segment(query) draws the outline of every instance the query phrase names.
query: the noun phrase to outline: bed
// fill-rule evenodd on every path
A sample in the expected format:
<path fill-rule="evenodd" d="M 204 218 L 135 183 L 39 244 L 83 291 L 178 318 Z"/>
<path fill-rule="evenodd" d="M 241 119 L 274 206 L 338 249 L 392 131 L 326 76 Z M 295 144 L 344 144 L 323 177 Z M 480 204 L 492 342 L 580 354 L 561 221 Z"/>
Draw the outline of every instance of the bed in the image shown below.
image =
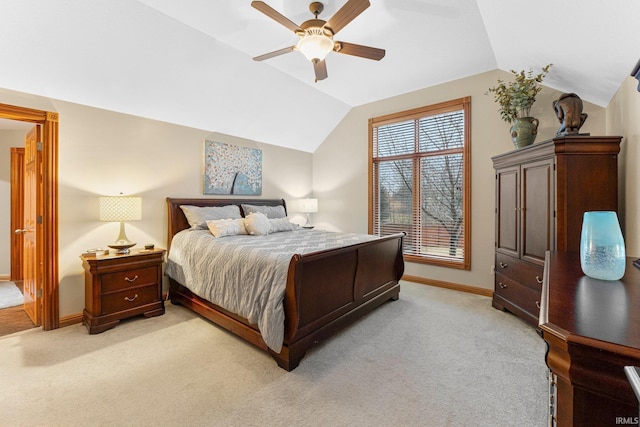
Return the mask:
<path fill-rule="evenodd" d="M 288 371 L 296 368 L 308 349 L 350 323 L 388 301 L 398 299 L 400 288 L 399 281 L 404 271 L 402 248 L 403 234 L 374 238 L 344 246 L 302 253 L 294 253 L 287 262 L 280 304 L 284 315 L 282 330 L 282 343 L 278 345 L 267 344 L 255 319 L 244 317 L 209 301 L 197 291 L 193 291 L 193 284 L 180 283 L 189 281 L 183 275 L 174 273 L 183 268 L 176 248 L 181 237 L 190 231 L 191 226 L 181 206 L 212 207 L 238 206 L 244 218 L 243 205 L 262 206 L 268 209 L 281 207 L 286 214 L 286 202 L 282 199 L 213 199 L 167 198 L 168 210 L 168 242 L 169 254 L 166 271 L 169 282 L 169 297 L 172 303 L 185 306 L 217 325 L 233 333 L 254 345 L 270 353 L 280 367 Z M 296 230 L 291 233 L 312 233 L 316 230 Z M 205 239 L 206 232 L 200 232 L 197 238 Z M 172 253 L 172 243 L 175 239 L 176 247 Z M 212 236 L 206 236 L 207 240 L 217 240 Z M 216 239 L 222 241 L 227 238 Z"/>

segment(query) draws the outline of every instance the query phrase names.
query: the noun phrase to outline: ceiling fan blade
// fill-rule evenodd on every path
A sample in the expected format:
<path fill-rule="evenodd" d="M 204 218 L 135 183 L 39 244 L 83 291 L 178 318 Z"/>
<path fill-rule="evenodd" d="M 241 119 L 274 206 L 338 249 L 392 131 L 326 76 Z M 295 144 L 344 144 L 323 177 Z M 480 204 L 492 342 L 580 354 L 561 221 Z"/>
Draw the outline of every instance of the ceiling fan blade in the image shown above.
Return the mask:
<path fill-rule="evenodd" d="M 285 54 L 293 51 L 296 50 L 295 46 L 292 46 L 281 49 L 255 57 L 252 59 L 255 61 L 261 61 L 267 59 Z"/>
<path fill-rule="evenodd" d="M 335 35 L 337 33 L 360 14 L 370 6 L 370 2 L 367 0 L 348 0 L 326 23 L 324 26 L 330 28 Z"/>
<path fill-rule="evenodd" d="M 305 32 L 299 26 L 262 1 L 252 1 L 251 6 L 263 13 L 287 28 L 294 32 Z"/>
<path fill-rule="evenodd" d="M 314 60 L 313 63 L 315 75 L 315 82 L 319 81 L 317 80 L 322 80 L 328 77 L 325 60 Z"/>
<path fill-rule="evenodd" d="M 377 48 L 344 42 L 336 42 L 334 46 L 334 51 L 340 53 L 375 60 L 381 60 L 385 55 L 385 50 Z"/>

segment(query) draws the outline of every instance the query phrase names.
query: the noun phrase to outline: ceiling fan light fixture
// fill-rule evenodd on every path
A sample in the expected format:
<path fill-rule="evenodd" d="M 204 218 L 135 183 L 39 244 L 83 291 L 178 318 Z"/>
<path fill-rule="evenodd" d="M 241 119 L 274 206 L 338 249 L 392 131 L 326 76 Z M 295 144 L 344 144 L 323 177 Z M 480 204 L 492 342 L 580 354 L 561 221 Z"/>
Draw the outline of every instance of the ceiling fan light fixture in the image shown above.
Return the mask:
<path fill-rule="evenodd" d="M 301 52 L 313 65 L 315 81 L 323 80 L 328 77 L 325 59 L 329 52 L 333 51 L 343 54 L 374 60 L 381 60 L 385 55 L 385 50 L 341 41 L 334 42 L 334 36 L 343 28 L 370 6 L 369 0 L 347 0 L 339 10 L 327 21 L 318 17 L 325 7 L 321 2 L 312 2 L 308 8 L 315 17 L 298 25 L 262 1 L 255 0 L 251 2 L 251 6 L 293 32 L 299 39 L 297 44 L 255 57 L 252 60 L 261 61 L 295 51 Z"/>
<path fill-rule="evenodd" d="M 316 29 L 320 31 L 311 31 L 307 30 L 304 36 L 302 36 L 296 46 L 296 49 L 301 52 L 308 60 L 313 62 L 315 60 L 322 61 L 326 57 L 328 53 L 332 51 L 334 47 L 334 43 L 332 39 L 323 33 L 322 29 Z"/>

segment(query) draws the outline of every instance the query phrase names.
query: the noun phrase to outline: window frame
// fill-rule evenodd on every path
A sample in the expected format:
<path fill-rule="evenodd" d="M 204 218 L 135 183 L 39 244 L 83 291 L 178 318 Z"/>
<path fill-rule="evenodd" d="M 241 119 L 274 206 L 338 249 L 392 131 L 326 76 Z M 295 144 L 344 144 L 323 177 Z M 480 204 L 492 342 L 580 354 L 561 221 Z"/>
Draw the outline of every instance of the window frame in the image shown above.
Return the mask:
<path fill-rule="evenodd" d="M 403 257 L 406 261 L 458 269 L 471 270 L 471 97 L 463 97 L 452 100 L 386 115 L 369 119 L 368 130 L 369 149 L 368 182 L 368 231 L 371 235 L 374 231 L 374 216 L 375 210 L 373 204 L 378 197 L 374 197 L 374 192 L 378 191 L 377 187 L 379 180 L 374 175 L 374 164 L 392 160 L 387 158 L 377 159 L 374 155 L 374 129 L 383 126 L 462 110 L 464 115 L 464 133 L 463 137 L 464 145 L 462 149 L 463 162 L 462 169 L 463 176 L 462 181 L 463 188 L 462 203 L 463 220 L 462 231 L 462 241 L 463 255 L 462 260 L 456 260 L 448 258 L 424 254 L 405 253 Z M 420 160 L 433 154 L 422 153 L 414 151 L 410 154 L 401 157 L 412 159 L 413 165 L 414 175 L 414 188 L 420 190 Z M 416 218 L 420 211 L 420 191 L 413 191 L 413 198 L 412 207 L 414 219 L 411 226 L 413 230 L 419 222 Z M 442 155 L 447 153 L 443 150 Z"/>

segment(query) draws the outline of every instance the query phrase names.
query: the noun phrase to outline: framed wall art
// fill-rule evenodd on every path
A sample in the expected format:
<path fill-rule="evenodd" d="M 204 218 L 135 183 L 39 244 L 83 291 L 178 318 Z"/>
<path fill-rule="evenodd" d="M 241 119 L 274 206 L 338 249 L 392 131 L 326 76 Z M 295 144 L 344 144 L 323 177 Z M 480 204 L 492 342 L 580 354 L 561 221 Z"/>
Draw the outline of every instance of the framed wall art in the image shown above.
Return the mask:
<path fill-rule="evenodd" d="M 254 196 L 262 194 L 262 151 L 258 149 L 232 145 L 215 141 L 205 140 L 204 157 L 204 179 L 203 194 L 208 195 L 250 195 Z"/>

